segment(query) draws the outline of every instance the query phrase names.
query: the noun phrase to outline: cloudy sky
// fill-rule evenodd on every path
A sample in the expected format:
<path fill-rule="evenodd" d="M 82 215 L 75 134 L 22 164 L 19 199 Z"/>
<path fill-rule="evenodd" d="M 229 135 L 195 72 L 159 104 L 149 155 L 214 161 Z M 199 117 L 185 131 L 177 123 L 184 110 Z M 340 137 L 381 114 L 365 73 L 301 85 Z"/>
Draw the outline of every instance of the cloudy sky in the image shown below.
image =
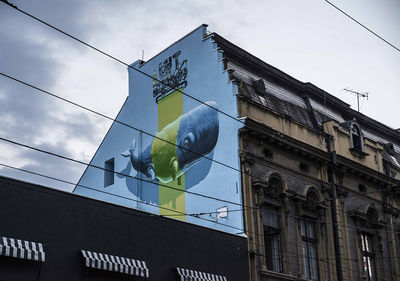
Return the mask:
<path fill-rule="evenodd" d="M 347 88 L 370 93 L 369 100 L 361 100 L 361 112 L 393 128 L 400 128 L 400 52 L 383 42 L 336 10 L 323 0 L 286 0 L 252 1 L 246 2 L 233 0 L 205 1 L 165 1 L 45 0 L 29 1 L 15 0 L 11 2 L 20 8 L 90 43 L 127 63 L 132 63 L 143 56 L 147 60 L 172 43 L 203 23 L 208 23 L 210 31 L 217 33 L 263 60 L 300 80 L 314 84 L 357 108 L 356 97 L 341 90 Z M 128 94 L 128 79 L 126 67 L 82 45 L 5 5 L 0 2 L 0 72 L 10 75 L 110 116 L 115 117 Z M 109 121 L 47 96 L 39 92 L 0 76 L 0 136 L 86 162 L 90 160 L 110 125 Z M 335 4 L 396 46 L 400 48 L 400 0 L 331 0 Z M 85 167 L 74 163 L 0 141 L 0 164 L 6 164 L 70 181 L 76 183 Z M 69 191 L 74 187 L 16 171 L 0 166 L 0 174 Z"/>

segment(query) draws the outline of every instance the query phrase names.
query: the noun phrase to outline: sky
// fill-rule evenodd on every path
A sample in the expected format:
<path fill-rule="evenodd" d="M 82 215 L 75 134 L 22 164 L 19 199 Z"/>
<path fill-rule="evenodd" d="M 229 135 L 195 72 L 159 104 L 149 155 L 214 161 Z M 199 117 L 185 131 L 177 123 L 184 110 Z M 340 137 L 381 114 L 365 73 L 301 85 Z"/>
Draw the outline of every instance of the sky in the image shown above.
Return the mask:
<path fill-rule="evenodd" d="M 355 95 L 342 91 L 346 88 L 369 93 L 369 99 L 360 99 L 362 113 L 393 128 L 400 128 L 400 52 L 391 47 L 339 12 L 323 0 L 271 0 L 242 2 L 236 0 L 200 1 L 159 1 L 51 0 L 25 1 L 10 1 L 21 9 L 83 40 L 129 64 L 143 57 L 147 60 L 203 23 L 209 24 L 208 30 L 216 33 L 261 59 L 303 82 L 310 82 L 351 105 L 352 109 L 357 109 L 357 100 Z M 114 118 L 128 95 L 128 74 L 126 66 L 114 61 L 59 33 L 5 5 L 0 2 L 0 71 Z M 0 75 L 0 137 L 9 139 L 88 163 L 112 123 L 108 120 L 50 97 Z M 400 49 L 400 0 L 331 0 L 334 4 Z M 77 183 L 86 166 L 8 143 L 0 140 L 0 163 Z M 0 166 L 0 175 L 40 184 L 69 192 L 74 186 Z"/>

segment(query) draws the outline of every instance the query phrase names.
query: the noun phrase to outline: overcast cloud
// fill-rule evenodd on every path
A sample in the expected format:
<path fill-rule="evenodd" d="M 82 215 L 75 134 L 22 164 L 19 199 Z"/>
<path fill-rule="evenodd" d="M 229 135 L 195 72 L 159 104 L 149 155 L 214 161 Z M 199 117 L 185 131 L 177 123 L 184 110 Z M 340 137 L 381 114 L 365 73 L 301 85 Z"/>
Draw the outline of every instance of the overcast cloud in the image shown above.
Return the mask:
<path fill-rule="evenodd" d="M 208 23 L 209 28 L 263 60 L 300 80 L 312 83 L 350 104 L 356 109 L 356 97 L 342 91 L 346 87 L 370 92 L 370 99 L 362 102 L 361 112 L 394 128 L 400 128 L 399 98 L 400 78 L 400 53 L 379 40 L 321 0 L 286 1 L 252 1 L 246 4 L 242 1 L 93 1 L 66 1 L 56 0 L 24 1 L 20 0 L 12 2 L 22 9 L 90 43 L 128 63 L 132 63 L 140 58 L 143 49 L 147 60 L 201 24 Z M 0 71 L 8 74 L 111 116 L 115 117 L 128 94 L 128 79 L 126 67 L 101 55 L 0 3 Z M 4 77 L 0 77 L 0 136 L 21 142 L 83 161 L 89 162 L 110 125 L 109 121 L 54 99 Z M 392 0 L 382 1 L 368 0 L 338 1 L 333 2 L 395 45 L 400 46 L 399 19 L 400 1 Z M 76 182 L 83 171 L 84 166 L 39 153 L 0 142 L 0 162 Z M 42 184 L 69 191 L 73 187 L 0 167 L 0 174 Z"/>

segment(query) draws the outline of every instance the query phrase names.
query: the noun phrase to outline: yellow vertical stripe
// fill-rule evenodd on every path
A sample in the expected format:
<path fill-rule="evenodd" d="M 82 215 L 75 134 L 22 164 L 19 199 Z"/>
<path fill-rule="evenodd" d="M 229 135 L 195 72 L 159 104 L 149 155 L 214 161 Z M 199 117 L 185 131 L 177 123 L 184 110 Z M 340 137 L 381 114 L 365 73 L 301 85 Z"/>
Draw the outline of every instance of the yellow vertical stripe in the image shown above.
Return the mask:
<path fill-rule="evenodd" d="M 179 178 L 166 184 L 165 185 L 175 188 L 171 189 L 163 186 L 159 186 L 159 206 L 172 210 L 177 210 L 175 214 L 185 213 L 185 176 L 184 174 Z M 175 90 L 174 92 L 165 97 L 158 102 L 158 126 L 160 131 L 183 114 L 183 94 Z M 174 212 L 160 208 L 159 211 L 160 215 L 165 215 L 174 214 Z M 179 126 L 176 130 L 173 143 L 176 144 L 176 142 Z M 183 220 L 187 219 L 183 216 L 170 216 L 179 219 Z M 176 146 L 170 149 L 174 149 L 176 154 Z M 170 144 L 166 144 L 166 146 L 171 146 Z"/>

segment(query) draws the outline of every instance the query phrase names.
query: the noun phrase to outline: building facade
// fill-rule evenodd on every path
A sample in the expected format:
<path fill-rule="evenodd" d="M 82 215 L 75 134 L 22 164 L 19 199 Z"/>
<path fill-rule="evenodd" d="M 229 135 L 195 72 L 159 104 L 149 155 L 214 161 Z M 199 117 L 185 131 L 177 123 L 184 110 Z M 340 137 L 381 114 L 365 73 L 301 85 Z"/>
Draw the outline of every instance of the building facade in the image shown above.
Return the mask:
<path fill-rule="evenodd" d="M 230 80 L 238 86 L 237 96 L 239 117 L 245 118 L 246 126 L 239 130 L 243 196 L 245 225 L 249 248 L 250 280 L 400 280 L 399 224 L 400 158 L 400 131 L 393 129 L 351 109 L 349 105 L 334 97 L 310 83 L 303 83 L 265 63 L 216 34 L 211 34 L 223 54 L 225 70 L 230 74 Z"/>

